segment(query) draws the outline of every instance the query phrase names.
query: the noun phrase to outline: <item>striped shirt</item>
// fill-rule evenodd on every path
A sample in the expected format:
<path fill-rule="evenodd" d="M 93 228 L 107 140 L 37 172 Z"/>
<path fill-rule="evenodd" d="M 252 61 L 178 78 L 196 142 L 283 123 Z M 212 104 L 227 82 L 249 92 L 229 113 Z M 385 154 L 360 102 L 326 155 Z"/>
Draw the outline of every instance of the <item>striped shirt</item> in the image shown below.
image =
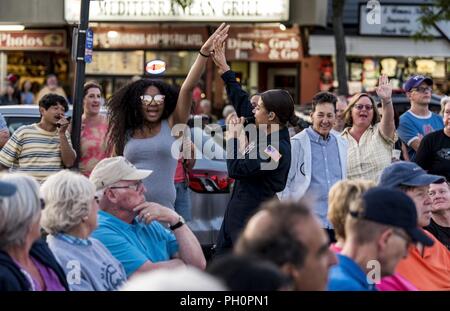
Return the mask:
<path fill-rule="evenodd" d="M 369 127 L 360 138 L 359 143 L 354 139 L 350 133 L 350 127 L 346 128 L 341 135 L 345 139 L 348 141 L 347 176 L 348 179 L 367 179 L 377 182 L 380 175 L 384 168 L 390 165 L 392 161 L 392 155 L 394 144 L 397 139 L 397 134 L 392 138 L 387 137 L 381 132 L 379 127 L 380 123 L 368 126 Z"/>
<path fill-rule="evenodd" d="M 36 178 L 39 182 L 43 182 L 48 176 L 59 171 L 64 168 L 61 157 L 60 140 L 57 130 L 50 132 L 44 130 L 36 123 L 23 126 L 16 130 L 0 152 L 0 164 L 9 168 L 13 171 L 19 171 L 30 175 Z M 69 133 L 66 133 L 70 145 Z"/>

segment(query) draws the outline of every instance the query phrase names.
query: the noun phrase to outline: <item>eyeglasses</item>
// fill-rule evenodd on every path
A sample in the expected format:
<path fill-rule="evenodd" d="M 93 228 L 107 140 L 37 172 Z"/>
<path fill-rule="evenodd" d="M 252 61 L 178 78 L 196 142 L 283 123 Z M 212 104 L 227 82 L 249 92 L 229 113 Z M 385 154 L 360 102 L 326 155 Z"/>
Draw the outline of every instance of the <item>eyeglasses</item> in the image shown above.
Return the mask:
<path fill-rule="evenodd" d="M 432 87 L 416 87 L 418 88 L 413 88 L 412 90 L 420 93 L 431 92 L 432 92 Z"/>
<path fill-rule="evenodd" d="M 108 187 L 111 189 L 131 189 L 137 192 L 142 184 L 143 184 L 142 181 L 138 181 L 137 183 L 126 186 L 116 186 Z"/>
<path fill-rule="evenodd" d="M 354 108 L 355 108 L 359 111 L 362 111 L 364 109 L 368 111 L 370 111 L 374 108 L 373 107 L 372 105 L 356 104 L 355 103 Z"/>
<path fill-rule="evenodd" d="M 153 101 L 154 101 L 156 105 L 160 105 L 164 103 L 165 97 L 165 95 L 158 94 L 153 96 L 147 94 L 145 95 L 140 96 L 141 101 L 143 105 L 147 106 L 151 105 Z"/>

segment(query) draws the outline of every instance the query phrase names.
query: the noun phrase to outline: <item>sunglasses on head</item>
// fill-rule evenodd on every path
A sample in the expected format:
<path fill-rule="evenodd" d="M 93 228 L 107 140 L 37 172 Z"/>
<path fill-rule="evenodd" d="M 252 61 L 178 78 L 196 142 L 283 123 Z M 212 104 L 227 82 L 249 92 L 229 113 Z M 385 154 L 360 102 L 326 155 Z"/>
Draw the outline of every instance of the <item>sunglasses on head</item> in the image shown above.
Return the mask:
<path fill-rule="evenodd" d="M 147 106 L 152 104 L 152 102 L 155 102 L 155 104 L 159 105 L 164 103 L 165 95 L 158 94 L 153 96 L 149 95 L 144 95 L 140 96 L 141 101 L 143 105 Z"/>

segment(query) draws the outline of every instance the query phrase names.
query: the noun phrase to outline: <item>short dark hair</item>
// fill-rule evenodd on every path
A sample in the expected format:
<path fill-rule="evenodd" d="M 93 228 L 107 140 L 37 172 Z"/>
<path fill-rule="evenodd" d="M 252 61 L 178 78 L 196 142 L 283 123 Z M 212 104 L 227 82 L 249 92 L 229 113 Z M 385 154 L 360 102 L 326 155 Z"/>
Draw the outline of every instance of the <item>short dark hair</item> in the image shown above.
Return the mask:
<path fill-rule="evenodd" d="M 215 259 L 208 267 L 206 271 L 224 282 L 228 289 L 232 291 L 276 291 L 288 286 L 292 285 L 293 280 L 287 275 L 285 275 L 275 263 L 257 258 L 248 256 L 243 256 L 232 254 L 228 254 Z"/>
<path fill-rule="evenodd" d="M 318 92 L 320 93 L 316 93 L 312 99 L 312 112 L 314 113 L 316 109 L 316 106 L 322 104 L 332 104 L 334 108 L 335 111 L 336 109 L 337 97 L 333 94 L 329 92 Z"/>
<path fill-rule="evenodd" d="M 237 254 L 242 255 L 252 256 L 273 262 L 280 267 L 286 264 L 292 264 L 302 268 L 309 249 L 298 237 L 298 233 L 296 228 L 296 224 L 299 220 L 303 220 L 312 217 L 310 208 L 302 202 L 282 202 L 275 200 L 262 204 L 261 210 L 268 212 L 271 220 L 269 227 L 270 234 L 263 235 L 250 239 L 242 235 L 238 241 L 235 250 Z"/>
<path fill-rule="evenodd" d="M 50 93 L 45 95 L 40 99 L 39 103 L 39 107 L 41 107 L 47 110 L 52 106 L 55 106 L 59 104 L 63 106 L 66 113 L 69 109 L 68 104 L 66 98 L 60 95 L 52 93 Z"/>

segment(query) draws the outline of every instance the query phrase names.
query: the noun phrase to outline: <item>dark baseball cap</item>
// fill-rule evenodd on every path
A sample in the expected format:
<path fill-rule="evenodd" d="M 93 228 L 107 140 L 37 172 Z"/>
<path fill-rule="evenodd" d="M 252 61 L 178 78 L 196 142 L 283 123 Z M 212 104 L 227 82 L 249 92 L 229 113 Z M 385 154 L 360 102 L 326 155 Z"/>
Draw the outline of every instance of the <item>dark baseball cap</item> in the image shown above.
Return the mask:
<path fill-rule="evenodd" d="M 431 78 L 421 75 L 413 75 L 405 82 L 404 87 L 403 87 L 406 92 L 408 92 L 413 88 L 417 87 L 422 83 L 424 82 L 431 86 L 432 84 L 433 86 L 433 81 Z"/>
<path fill-rule="evenodd" d="M 398 187 L 402 185 L 415 187 L 426 186 L 432 183 L 440 183 L 445 181 L 445 178 L 441 176 L 428 174 L 419 166 L 416 163 L 403 161 L 399 161 L 392 164 L 387 167 L 382 171 L 378 185 L 384 187 L 390 188 L 394 188 Z"/>
<path fill-rule="evenodd" d="M 401 191 L 397 190 L 380 187 L 376 187 L 369 190 L 363 194 L 362 199 L 364 203 L 364 210 L 359 213 L 359 212 L 350 211 L 351 216 L 371 221 L 404 229 L 414 243 L 418 242 L 425 246 L 432 246 L 434 242 L 423 231 L 418 225 L 417 221 L 418 217 L 414 201 L 407 195 Z"/>
<path fill-rule="evenodd" d="M 0 182 L 0 197 L 7 197 L 11 196 L 15 194 L 17 190 L 17 187 L 13 184 L 7 182 L 1 181 Z"/>

